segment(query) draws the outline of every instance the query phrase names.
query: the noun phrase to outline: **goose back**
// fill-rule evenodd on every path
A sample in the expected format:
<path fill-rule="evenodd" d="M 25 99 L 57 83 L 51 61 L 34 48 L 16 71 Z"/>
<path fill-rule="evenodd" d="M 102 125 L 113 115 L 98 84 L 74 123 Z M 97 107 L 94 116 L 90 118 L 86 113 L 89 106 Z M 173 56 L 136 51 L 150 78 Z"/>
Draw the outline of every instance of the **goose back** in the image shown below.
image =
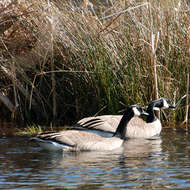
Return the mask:
<path fill-rule="evenodd" d="M 122 115 L 101 115 L 103 116 L 91 117 L 84 118 L 77 122 L 78 125 L 81 126 L 82 126 L 87 129 L 93 129 L 102 130 L 107 132 L 111 132 L 114 133 L 122 117 Z"/>
<path fill-rule="evenodd" d="M 85 131 L 71 130 L 67 130 L 69 131 L 64 131 L 57 133 L 42 134 L 37 136 L 33 138 L 33 140 L 37 140 L 38 144 L 45 149 L 50 150 L 55 150 L 55 151 L 59 150 L 68 151 L 75 151 L 98 150 L 100 151 L 117 149 L 115 148 L 122 146 L 123 142 L 123 140 L 119 138 L 115 137 L 109 138 L 105 138 L 96 134 L 87 132 Z"/>

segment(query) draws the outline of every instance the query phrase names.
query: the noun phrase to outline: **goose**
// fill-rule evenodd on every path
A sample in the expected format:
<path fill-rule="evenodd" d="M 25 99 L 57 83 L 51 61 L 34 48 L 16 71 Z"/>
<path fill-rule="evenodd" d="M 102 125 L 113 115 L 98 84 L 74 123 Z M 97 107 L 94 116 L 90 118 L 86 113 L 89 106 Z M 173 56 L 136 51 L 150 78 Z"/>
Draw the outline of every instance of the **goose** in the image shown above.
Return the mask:
<path fill-rule="evenodd" d="M 136 117 L 132 118 L 130 122 L 128 123 L 125 136 L 128 138 L 146 138 L 146 139 L 155 137 L 160 135 L 162 128 L 162 126 L 160 121 L 156 116 L 154 112 L 154 110 L 159 110 L 160 108 L 164 109 L 171 108 L 176 108 L 176 106 L 172 105 L 169 99 L 164 97 L 156 100 L 154 100 L 150 102 L 146 111 L 149 114 L 145 122 L 142 118 Z M 79 121 L 73 126 L 70 128 L 78 128 L 78 129 L 96 133 L 104 137 L 108 137 L 113 136 L 113 135 L 120 120 L 122 116 L 123 115 L 101 115 L 103 116 L 90 117 L 84 118 Z"/>
<path fill-rule="evenodd" d="M 52 151 L 52 150 L 59 151 L 57 150 L 68 151 L 104 151 L 108 150 L 108 151 L 120 148 L 124 144 L 125 138 L 125 130 L 128 123 L 133 117 L 137 117 L 141 115 L 148 115 L 144 110 L 137 105 L 133 105 L 131 106 L 130 106 L 125 110 L 123 115 L 113 136 L 114 137 L 107 138 L 97 135 L 97 134 L 86 131 L 76 130 L 67 130 L 59 132 L 42 133 L 30 139 L 36 142 L 42 147 L 45 149 Z"/>

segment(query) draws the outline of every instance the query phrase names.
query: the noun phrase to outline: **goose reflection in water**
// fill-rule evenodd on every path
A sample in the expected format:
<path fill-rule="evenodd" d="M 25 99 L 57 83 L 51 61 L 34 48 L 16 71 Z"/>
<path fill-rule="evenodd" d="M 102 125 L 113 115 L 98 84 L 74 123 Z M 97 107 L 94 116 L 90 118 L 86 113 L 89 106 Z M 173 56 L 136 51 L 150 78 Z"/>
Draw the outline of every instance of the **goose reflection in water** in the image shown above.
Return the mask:
<path fill-rule="evenodd" d="M 150 156 L 152 155 L 161 153 L 162 150 L 161 145 L 162 141 L 161 137 L 155 137 L 155 139 L 131 139 L 127 140 L 124 144 L 124 152 L 127 157 L 139 157 Z"/>
<path fill-rule="evenodd" d="M 115 160 L 118 164 L 118 161 L 122 161 L 126 163 L 125 164 L 130 165 L 130 167 L 135 167 L 139 164 L 142 165 L 142 159 L 146 159 L 153 156 L 157 159 L 161 159 L 162 158 L 158 155 L 161 155 L 162 150 L 161 143 L 162 145 L 162 140 L 159 136 L 157 139 L 131 139 L 127 140 L 122 148 L 112 151 L 92 151 L 76 152 L 72 152 L 67 154 L 63 154 L 62 158 L 59 161 L 61 165 L 75 165 L 86 164 L 88 165 L 101 163 L 101 166 L 110 165 L 110 162 L 114 163 Z"/>

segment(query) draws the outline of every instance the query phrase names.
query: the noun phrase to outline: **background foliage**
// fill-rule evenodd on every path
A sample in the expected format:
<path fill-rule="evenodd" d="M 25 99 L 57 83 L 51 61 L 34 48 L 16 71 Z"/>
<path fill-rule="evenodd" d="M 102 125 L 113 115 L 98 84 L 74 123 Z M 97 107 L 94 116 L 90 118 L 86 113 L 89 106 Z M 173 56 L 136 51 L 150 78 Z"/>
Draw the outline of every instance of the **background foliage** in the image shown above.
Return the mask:
<path fill-rule="evenodd" d="M 141 0 L 135 1 L 122 0 L 95 2 L 82 1 L 38 0 L 22 0 L 18 1 L 10 0 L 3 0 L 0 4 L 0 88 L 1 119 L 15 120 L 19 122 L 30 123 L 48 124 L 52 123 L 56 125 L 65 124 L 72 124 L 83 117 L 98 114 L 116 114 L 127 105 L 137 103 L 146 106 L 150 101 L 159 97 L 168 97 L 173 103 L 186 93 L 188 83 L 187 77 L 189 72 L 190 24 L 190 8 L 186 1 L 145 1 Z M 185 112 L 185 102 L 181 107 L 171 114 L 168 120 L 174 123 L 184 120 Z"/>

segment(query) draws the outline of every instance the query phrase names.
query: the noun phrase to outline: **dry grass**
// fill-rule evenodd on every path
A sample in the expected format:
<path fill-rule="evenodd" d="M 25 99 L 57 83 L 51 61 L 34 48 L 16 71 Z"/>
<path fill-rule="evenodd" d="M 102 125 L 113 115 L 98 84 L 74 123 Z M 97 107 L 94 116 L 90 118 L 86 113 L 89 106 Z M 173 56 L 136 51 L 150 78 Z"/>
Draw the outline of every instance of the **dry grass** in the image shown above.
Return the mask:
<path fill-rule="evenodd" d="M 185 1 L 167 1 L 119 1 L 110 1 L 106 4 L 93 2 L 94 12 L 87 9 L 85 4 L 61 1 L 33 0 L 23 0 L 17 1 L 5 0 L 0 3 L 0 78 L 1 82 L 0 91 L 1 102 L 11 112 L 10 117 L 16 118 L 20 121 L 42 123 L 70 124 L 84 116 L 88 116 L 97 112 L 104 113 L 116 113 L 122 108 L 122 104 L 140 103 L 145 106 L 150 100 L 164 96 L 169 98 L 173 101 L 175 97 L 180 97 L 186 93 L 186 77 L 189 70 L 189 51 L 190 47 L 189 26 L 190 9 Z M 170 121 L 183 121 L 185 107 L 181 107 L 170 117 Z M 8 110 L 5 114 L 7 118 Z"/>

